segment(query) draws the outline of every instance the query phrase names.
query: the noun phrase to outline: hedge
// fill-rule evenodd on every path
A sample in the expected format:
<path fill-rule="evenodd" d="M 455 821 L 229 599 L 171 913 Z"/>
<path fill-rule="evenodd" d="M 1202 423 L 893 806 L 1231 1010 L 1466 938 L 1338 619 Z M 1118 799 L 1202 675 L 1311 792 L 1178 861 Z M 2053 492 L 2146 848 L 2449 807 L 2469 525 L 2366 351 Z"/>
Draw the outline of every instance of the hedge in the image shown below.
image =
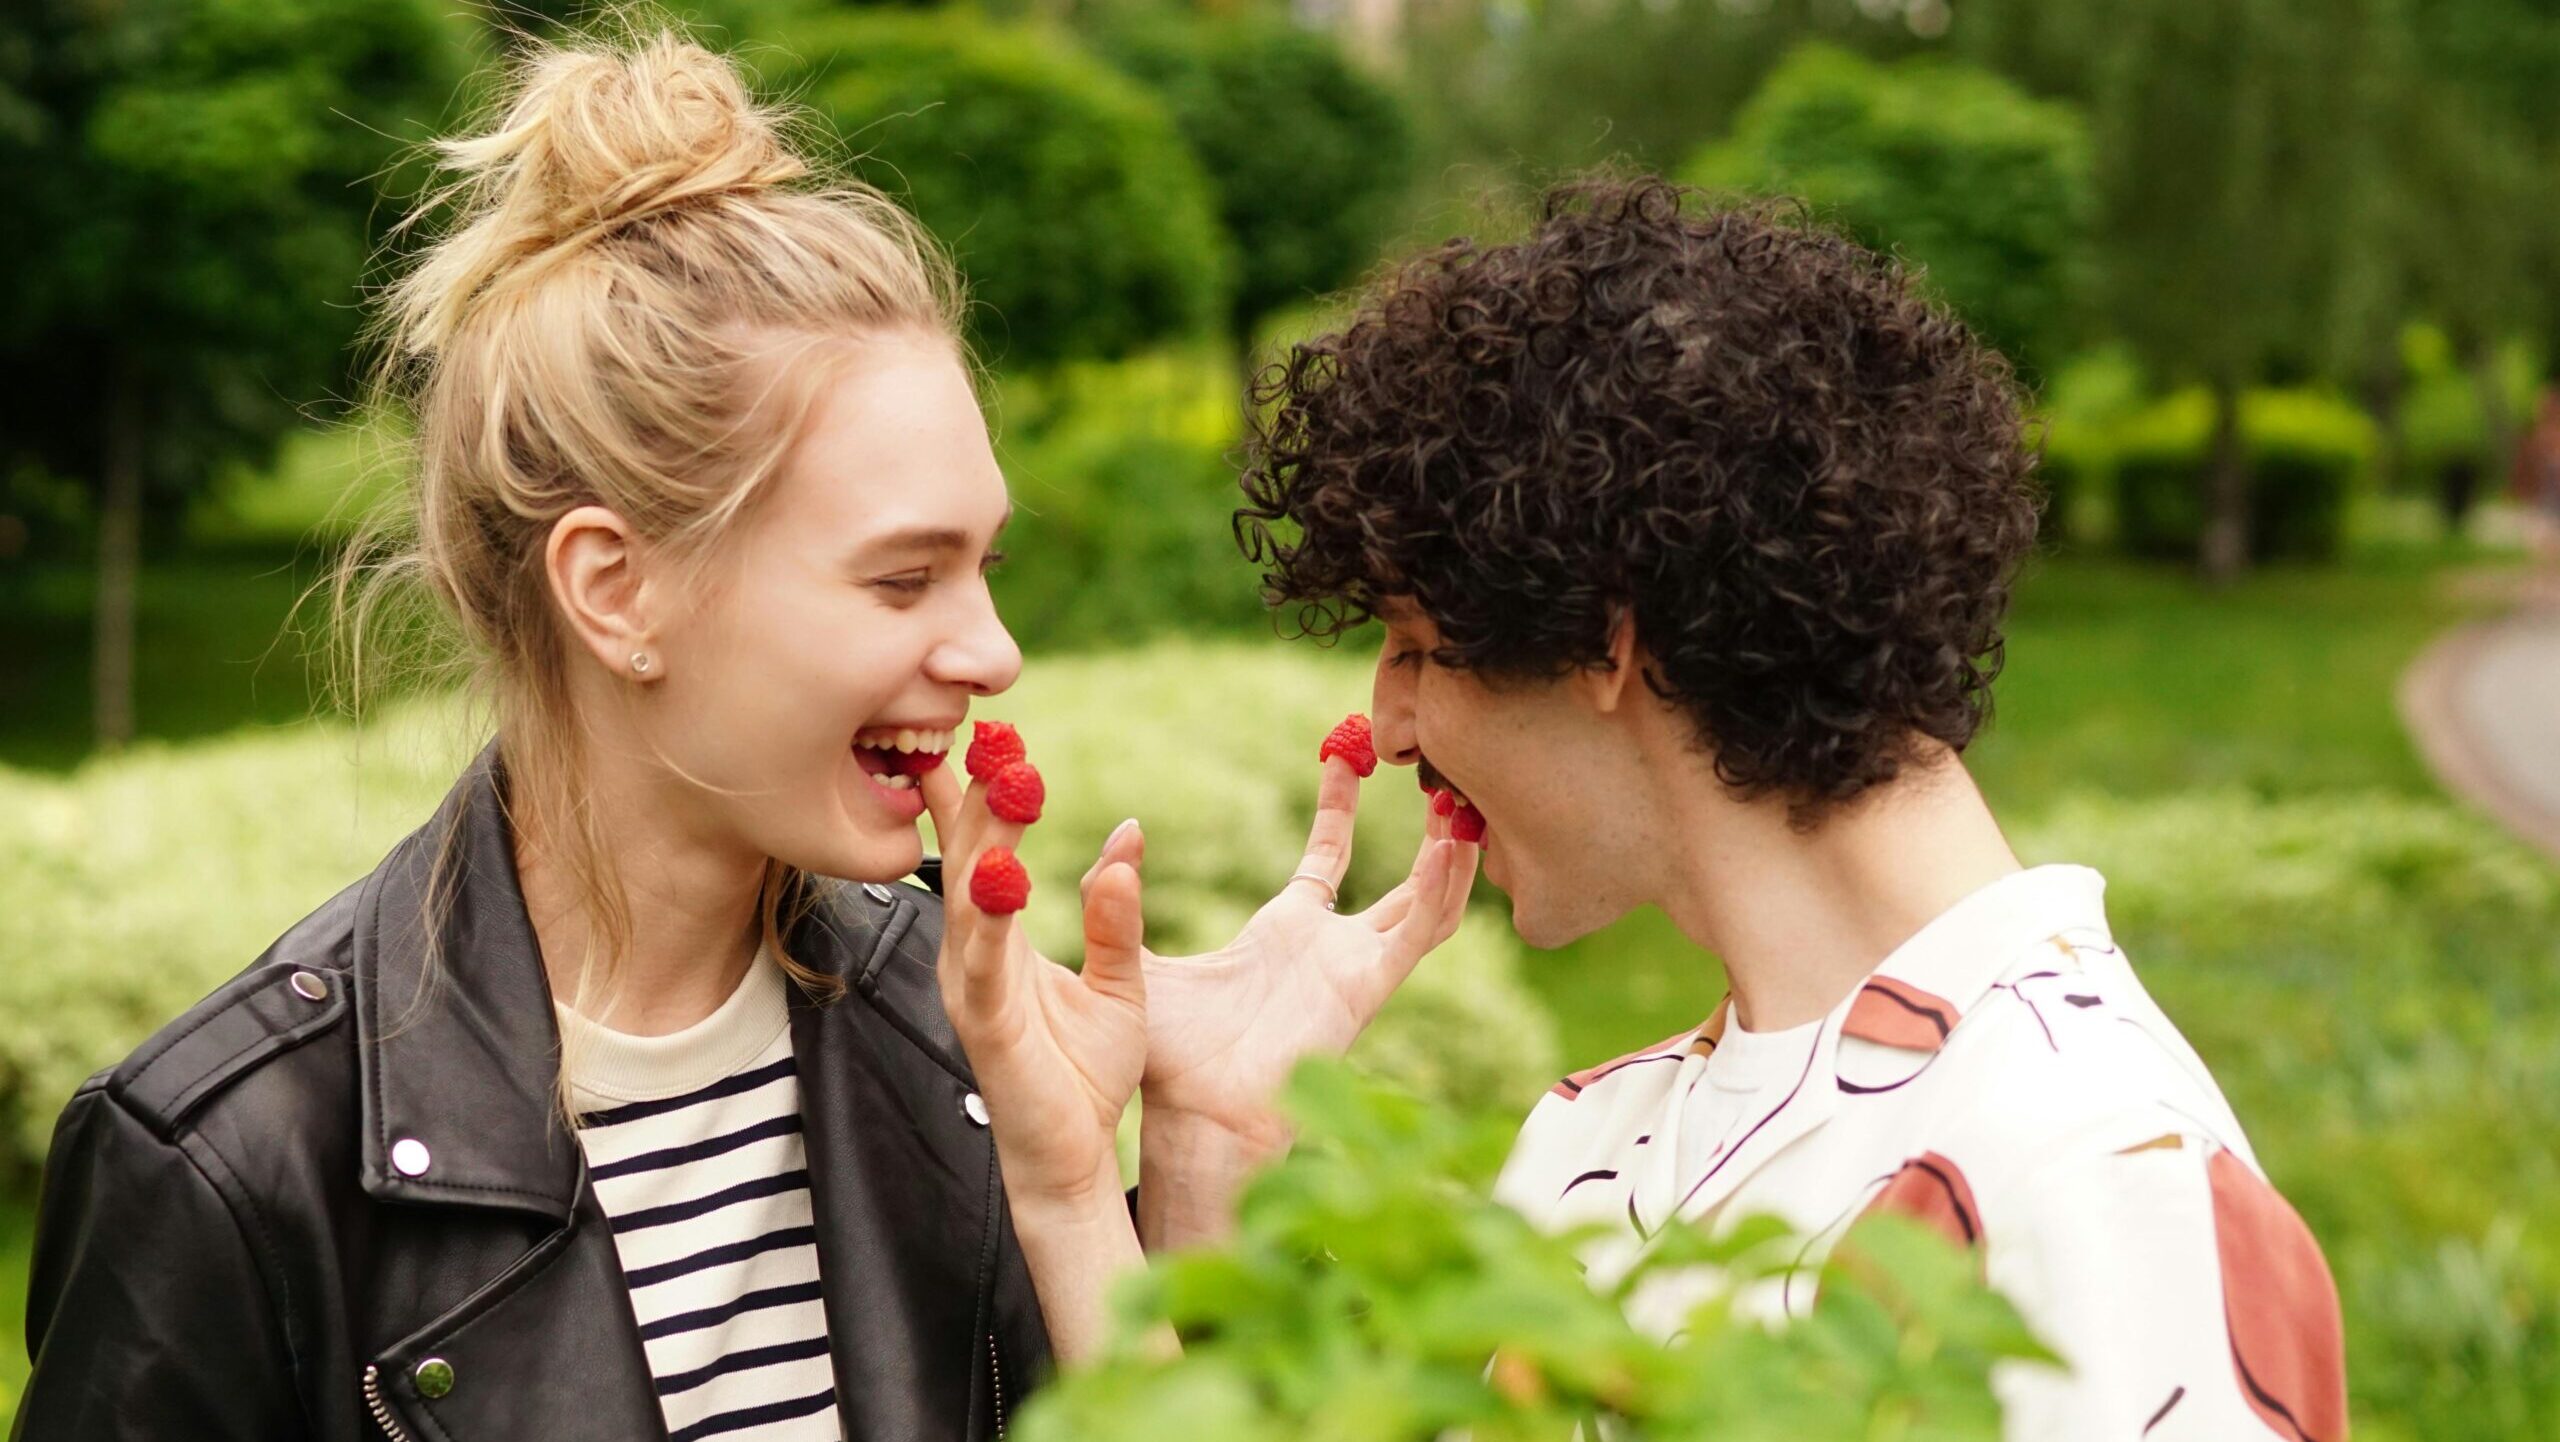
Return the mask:
<path fill-rule="evenodd" d="M 2252 559 L 2331 559 L 2340 551 L 2351 493 L 2369 472 L 2375 445 L 2371 421 L 2351 404 L 2322 392 L 2272 390 L 2251 392 L 2243 400 L 2242 427 L 2250 479 L 2249 533 Z M 2113 459 L 2116 536 L 2121 547 L 2138 556 L 2181 560 L 2195 557 L 2205 525 L 2213 425 L 2212 403 L 2207 392 L 2197 388 L 2173 395 L 2132 420 L 2114 436 Z"/>

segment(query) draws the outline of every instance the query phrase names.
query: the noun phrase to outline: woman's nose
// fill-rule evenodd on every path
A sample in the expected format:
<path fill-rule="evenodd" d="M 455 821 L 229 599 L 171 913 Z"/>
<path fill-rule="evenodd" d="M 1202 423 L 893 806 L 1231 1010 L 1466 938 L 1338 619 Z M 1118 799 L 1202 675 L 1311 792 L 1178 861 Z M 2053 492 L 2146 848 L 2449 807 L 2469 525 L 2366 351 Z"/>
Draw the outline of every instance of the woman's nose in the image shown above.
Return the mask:
<path fill-rule="evenodd" d="M 1023 653 L 991 603 L 983 594 L 965 630 L 936 648 L 926 663 L 929 676 L 939 683 L 963 687 L 978 696 L 992 696 L 1008 690 L 1020 676 Z"/>

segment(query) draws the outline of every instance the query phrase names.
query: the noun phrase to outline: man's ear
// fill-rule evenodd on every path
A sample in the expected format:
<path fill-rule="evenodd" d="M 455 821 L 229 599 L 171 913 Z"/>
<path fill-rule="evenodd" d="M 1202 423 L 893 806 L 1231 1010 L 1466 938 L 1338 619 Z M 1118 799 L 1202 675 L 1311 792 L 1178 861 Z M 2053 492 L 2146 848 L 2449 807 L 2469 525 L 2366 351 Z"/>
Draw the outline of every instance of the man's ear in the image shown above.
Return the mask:
<path fill-rule="evenodd" d="M 1605 663 L 1583 668 L 1578 676 L 1594 709 L 1602 714 L 1615 713 L 1626 694 L 1628 686 L 1639 684 L 1640 649 L 1631 608 L 1621 606 L 1613 609 Z"/>
<path fill-rule="evenodd" d="M 573 509 L 556 520 L 546 541 L 544 557 L 549 588 L 571 635 L 610 672 L 638 680 L 663 675 L 663 662 L 656 654 L 648 584 L 642 572 L 646 546 L 631 526 L 613 510 L 589 504 Z"/>

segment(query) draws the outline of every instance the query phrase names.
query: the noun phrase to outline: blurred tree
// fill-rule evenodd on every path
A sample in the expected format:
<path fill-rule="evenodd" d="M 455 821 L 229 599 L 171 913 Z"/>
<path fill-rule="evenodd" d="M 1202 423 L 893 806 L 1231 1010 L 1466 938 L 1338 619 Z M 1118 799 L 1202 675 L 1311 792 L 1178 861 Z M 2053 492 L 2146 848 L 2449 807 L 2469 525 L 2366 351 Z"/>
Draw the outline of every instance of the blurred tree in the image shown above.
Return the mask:
<path fill-rule="evenodd" d="M 26 62 L 0 130 L 0 255 L 0 461 L 86 481 L 97 529 L 95 708 L 98 740 L 112 747 L 132 736 L 132 602 L 146 505 L 183 498 L 228 464 L 263 461 L 309 406 L 342 386 L 359 317 L 359 283 L 381 229 L 374 181 L 440 117 L 469 61 L 462 30 L 431 0 L 133 0 L 115 5 L 25 0 L 0 21 L 0 48 Z"/>
<path fill-rule="evenodd" d="M 2384 117 L 2373 98 L 2396 62 L 2397 0 L 1968 0 L 1958 9 L 1950 42 L 2038 86 L 2088 97 L 2099 195 L 2099 294 L 2107 328 L 2130 342 L 2157 380 L 2205 384 L 2215 415 L 2199 562 L 2209 579 L 2229 579 L 2247 566 L 2250 477 L 2239 412 L 2243 393 L 2262 380 L 2336 369 L 2389 306 L 2387 229 L 2372 222 L 2390 184 Z"/>
<path fill-rule="evenodd" d="M 1802 197 L 1869 247 L 1895 251 L 1924 267 L 1929 288 L 2031 372 L 2054 363 L 2076 342 L 2094 197 L 2086 126 L 2068 105 L 2034 99 L 1990 72 L 1930 58 L 1880 64 L 1824 44 L 1810 44 L 1791 54 L 1745 106 L 1729 138 L 1698 153 L 1683 175 L 1696 184 Z"/>
<path fill-rule="evenodd" d="M 1228 314 L 1234 264 L 1209 183 L 1161 104 L 1141 86 L 1089 57 L 1063 30 L 995 25 L 962 13 L 873 12 L 835 14 L 776 31 L 785 58 L 766 77 L 811 105 L 847 139 L 854 170 L 908 204 L 954 253 L 971 281 L 974 333 L 988 361 L 1037 366 L 1072 358 L 1121 356 L 1168 337 L 1213 334 Z"/>
<path fill-rule="evenodd" d="M 2393 114 L 2391 170 L 2397 184 L 2395 246 L 2410 307 L 2441 323 L 2474 384 L 2489 473 L 2503 477 L 2518 429 L 2502 374 L 2501 348 L 2520 331 L 2531 331 L 2560 360 L 2560 229 L 2550 222 L 2560 211 L 2560 28 L 2560 0 L 2402 0 L 2407 48 L 2385 101 Z M 2397 348 L 2397 325 L 2377 338 L 2377 348 Z"/>
<path fill-rule="evenodd" d="M 1621 159 L 1667 171 L 1726 128 L 1737 110 L 1789 50 L 1811 37 L 1881 56 L 1903 55 L 1926 44 L 1927 19 L 1862 0 L 1590 0 L 1570 5 L 1497 0 L 1485 4 L 1409 6 L 1402 79 L 1423 101 L 1436 147 L 1450 158 L 1491 161 L 1545 174 Z M 1943 17 L 1943 5 L 1922 15 Z"/>
<path fill-rule="evenodd" d="M 1273 16 L 1210 18 L 1157 12 L 1109 19 L 1093 28 L 1096 47 L 1105 58 L 1148 85 L 1163 99 L 1215 187 L 1221 218 L 1237 245 L 1241 268 L 1230 317 L 1230 331 L 1241 347 L 1268 314 L 1339 287 L 1375 258 L 1414 169 L 1414 133 L 1397 94 L 1356 69 L 1333 40 Z"/>

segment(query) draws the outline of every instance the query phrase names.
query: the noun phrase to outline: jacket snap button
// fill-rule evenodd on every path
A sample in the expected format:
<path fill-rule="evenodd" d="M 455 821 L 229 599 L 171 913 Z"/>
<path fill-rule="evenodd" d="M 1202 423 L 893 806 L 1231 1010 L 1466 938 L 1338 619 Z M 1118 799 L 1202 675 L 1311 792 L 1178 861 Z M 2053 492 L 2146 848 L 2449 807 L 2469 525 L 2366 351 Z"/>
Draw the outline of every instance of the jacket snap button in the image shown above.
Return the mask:
<path fill-rule="evenodd" d="M 455 1383 L 455 1373 L 450 1364 L 441 1358 L 429 1358 L 419 1363 L 412 1374 L 418 1394 L 431 1400 L 443 1398 L 451 1392 Z"/>
<path fill-rule="evenodd" d="M 987 1106 L 980 1094 L 973 1091 L 966 1094 L 963 1101 L 963 1110 L 972 1122 L 983 1127 L 989 1124 L 990 1116 Z"/>
<path fill-rule="evenodd" d="M 894 892 L 886 885 L 874 882 L 863 883 L 862 889 L 873 901 L 888 905 L 894 901 Z"/>
<path fill-rule="evenodd" d="M 291 975 L 290 985 L 297 995 L 314 1002 L 324 1001 L 328 995 L 327 983 L 320 975 L 307 970 L 297 970 Z"/>
<path fill-rule="evenodd" d="M 393 1166 L 404 1176 L 415 1177 L 425 1174 L 430 1164 L 430 1154 L 426 1144 L 414 1138 L 403 1138 L 394 1144 L 390 1153 Z"/>

